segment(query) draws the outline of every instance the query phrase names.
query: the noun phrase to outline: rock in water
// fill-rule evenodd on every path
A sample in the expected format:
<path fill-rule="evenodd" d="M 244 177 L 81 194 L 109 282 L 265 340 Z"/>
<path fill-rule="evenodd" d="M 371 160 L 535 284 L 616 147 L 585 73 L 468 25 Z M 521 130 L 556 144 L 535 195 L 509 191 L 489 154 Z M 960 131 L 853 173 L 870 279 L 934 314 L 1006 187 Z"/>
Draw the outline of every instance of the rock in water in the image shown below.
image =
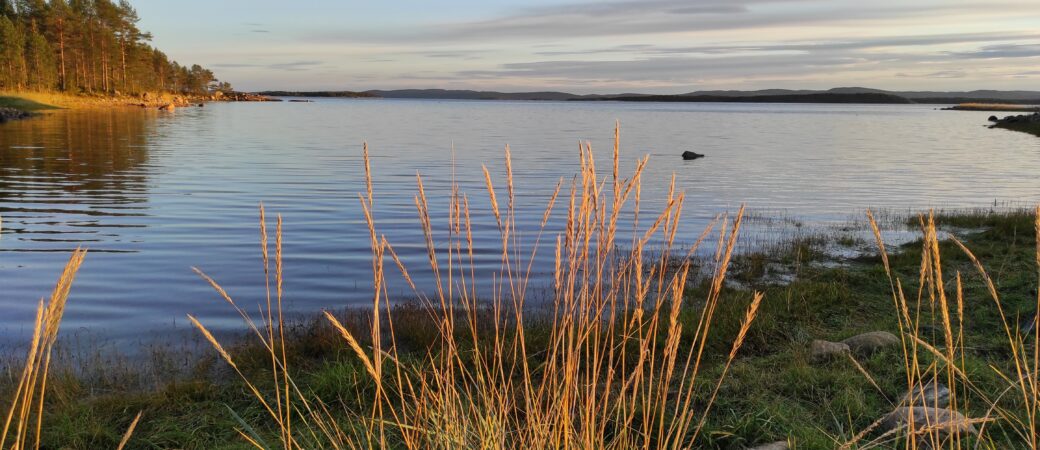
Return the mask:
<path fill-rule="evenodd" d="M 175 104 L 171 103 L 159 107 L 158 109 L 162 111 L 174 111 L 176 108 Z"/>
<path fill-rule="evenodd" d="M 841 341 L 848 346 L 852 352 L 861 355 L 869 355 L 885 347 L 901 344 L 900 338 L 886 331 L 877 331 L 860 334 Z"/>
<path fill-rule="evenodd" d="M 832 342 L 821 340 L 813 340 L 810 345 L 810 356 L 813 361 L 822 361 L 850 352 L 849 344 Z"/>
<path fill-rule="evenodd" d="M 0 107 L 0 123 L 6 122 L 10 120 L 15 120 L 27 118 L 31 116 L 31 113 L 30 113 L 12 108 Z"/>
<path fill-rule="evenodd" d="M 790 448 L 787 441 L 777 441 L 775 442 L 753 447 L 746 450 L 787 450 Z"/>
<path fill-rule="evenodd" d="M 683 159 L 686 160 L 692 160 L 700 158 L 703 158 L 705 155 L 697 153 L 690 151 L 684 151 L 682 155 Z"/>
<path fill-rule="evenodd" d="M 911 390 L 906 393 L 900 400 L 898 404 L 901 406 L 912 406 L 916 407 L 921 406 L 937 408 L 944 408 L 949 405 L 951 393 L 949 389 L 943 384 L 935 380 L 931 380 L 923 385 L 919 383 Z"/>
<path fill-rule="evenodd" d="M 885 430 L 890 430 L 900 427 L 910 427 L 911 423 L 914 431 L 918 432 L 925 429 L 936 430 L 943 434 L 964 433 L 975 433 L 976 429 L 968 418 L 956 411 L 940 408 L 918 406 L 916 407 L 897 407 L 882 420 L 881 427 Z"/>

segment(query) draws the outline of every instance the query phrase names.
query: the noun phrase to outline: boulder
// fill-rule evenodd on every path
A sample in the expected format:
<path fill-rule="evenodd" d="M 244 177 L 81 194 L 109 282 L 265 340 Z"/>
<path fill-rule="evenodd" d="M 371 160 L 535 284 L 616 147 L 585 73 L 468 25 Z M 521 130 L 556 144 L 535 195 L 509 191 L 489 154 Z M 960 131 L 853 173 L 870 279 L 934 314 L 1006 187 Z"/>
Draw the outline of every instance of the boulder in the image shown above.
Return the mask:
<path fill-rule="evenodd" d="M 810 345 L 810 358 L 814 361 L 821 361 L 833 358 L 848 353 L 850 350 L 849 344 L 832 342 L 821 340 L 813 340 Z"/>
<path fill-rule="evenodd" d="M 788 450 L 790 447 L 788 441 L 778 441 L 770 443 L 761 445 L 754 447 L 749 448 L 746 450 Z"/>
<path fill-rule="evenodd" d="M 15 120 L 27 118 L 31 116 L 32 114 L 28 112 L 12 108 L 0 107 L 0 123 L 6 122 L 10 120 Z"/>
<path fill-rule="evenodd" d="M 949 405 L 951 394 L 950 390 L 943 384 L 933 379 L 922 385 L 919 383 L 912 389 L 902 396 L 898 404 L 901 406 L 912 406 L 916 407 L 920 406 L 931 407 L 944 408 Z"/>
<path fill-rule="evenodd" d="M 851 351 L 859 355 L 869 355 L 883 348 L 901 344 L 900 338 L 891 333 L 884 331 L 867 332 L 841 341 L 849 347 Z"/>
<path fill-rule="evenodd" d="M 898 407 L 882 419 L 880 426 L 883 430 L 890 430 L 900 427 L 912 428 L 916 432 L 926 429 L 938 431 L 942 434 L 965 433 L 975 433 L 976 430 L 970 419 L 956 411 L 940 408 L 919 406 L 915 407 Z"/>
<path fill-rule="evenodd" d="M 697 153 L 690 151 L 684 151 L 682 154 L 683 159 L 686 160 L 692 160 L 696 159 L 703 158 L 705 155 Z"/>

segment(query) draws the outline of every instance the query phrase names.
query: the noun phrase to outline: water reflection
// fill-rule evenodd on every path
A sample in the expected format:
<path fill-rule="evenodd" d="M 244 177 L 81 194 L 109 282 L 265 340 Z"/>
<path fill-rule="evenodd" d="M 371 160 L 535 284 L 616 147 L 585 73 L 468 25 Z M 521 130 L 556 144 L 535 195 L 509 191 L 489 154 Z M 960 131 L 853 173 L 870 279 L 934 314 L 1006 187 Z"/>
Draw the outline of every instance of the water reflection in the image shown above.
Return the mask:
<path fill-rule="evenodd" d="M 33 319 L 36 299 L 50 291 L 71 249 L 82 245 L 90 250 L 70 297 L 64 330 L 87 329 L 112 338 L 137 339 L 158 329 L 164 334 L 191 312 L 217 330 L 240 329 L 238 317 L 190 269 L 196 265 L 221 282 L 238 303 L 251 310 L 265 296 L 257 227 L 257 203 L 285 218 L 285 306 L 292 314 L 368 304 L 372 296 L 369 236 L 356 194 L 364 190 L 360 143 L 370 142 L 375 195 L 375 219 L 424 292 L 434 285 L 414 202 L 417 172 L 422 172 L 438 245 L 443 245 L 452 179 L 468 197 L 473 223 L 477 280 L 489 284 L 501 266 L 499 230 L 490 209 L 481 166 L 486 164 L 500 189 L 504 189 L 503 145 L 511 144 L 516 188 L 517 235 L 526 246 L 535 242 L 545 206 L 561 176 L 565 196 L 578 164 L 576 140 L 590 138 L 603 176 L 609 178 L 614 119 L 622 121 L 621 173 L 631 173 L 639 157 L 653 155 L 643 174 L 642 218 L 661 212 L 673 174 L 686 199 L 677 241 L 693 241 L 716 214 L 747 204 L 756 217 L 787 218 L 807 225 L 845 222 L 867 208 L 978 207 L 1000 202 L 1040 200 L 1040 141 L 1031 135 L 984 129 L 987 113 L 952 113 L 918 105 L 759 105 L 551 102 L 373 101 L 323 100 L 313 103 L 215 104 L 163 114 L 149 110 L 59 112 L 43 118 L 0 125 L 0 311 L 0 342 L 23 337 Z M 562 222 L 550 222 L 533 266 L 531 288 L 549 283 L 555 235 Z M 778 239 L 775 229 L 746 227 L 744 237 L 749 246 Z M 388 292 L 393 299 L 413 295 L 406 283 L 392 277 Z M 697 161 L 681 161 L 682 149 L 709 155 Z M 565 216 L 564 201 L 553 212 Z"/>
<path fill-rule="evenodd" d="M 148 140 L 155 128 L 155 115 L 138 111 L 63 111 L 40 118 L 6 124 L 0 133 L 0 214 L 3 218 L 4 233 L 0 252 L 63 252 L 87 244 L 93 252 L 135 252 L 133 238 L 118 230 L 146 226 L 146 222 L 136 219 L 148 215 Z"/>

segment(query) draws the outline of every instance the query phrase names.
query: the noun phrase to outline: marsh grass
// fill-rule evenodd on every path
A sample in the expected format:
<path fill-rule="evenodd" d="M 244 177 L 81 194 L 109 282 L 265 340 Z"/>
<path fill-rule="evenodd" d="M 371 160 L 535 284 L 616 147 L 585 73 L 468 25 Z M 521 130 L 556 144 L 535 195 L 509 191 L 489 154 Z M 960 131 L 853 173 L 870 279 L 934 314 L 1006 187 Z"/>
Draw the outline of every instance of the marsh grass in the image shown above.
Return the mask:
<path fill-rule="evenodd" d="M 716 376 L 706 381 L 702 368 L 726 276 L 739 233 L 743 212 L 717 218 L 684 254 L 671 254 L 685 197 L 671 186 L 664 209 L 633 230 L 631 241 L 620 242 L 619 213 L 630 200 L 638 211 L 643 158 L 627 178 L 618 170 L 618 142 L 616 133 L 610 178 L 599 178 L 590 144 L 581 145 L 579 175 L 568 184 L 562 178 L 547 203 L 542 222 L 543 230 L 557 204 L 566 209 L 565 232 L 548 238 L 554 255 L 551 312 L 536 319 L 549 323 L 542 336 L 529 336 L 527 298 L 533 261 L 543 237 L 539 232 L 528 254 L 516 231 L 515 194 L 509 148 L 505 152 L 505 181 L 497 187 L 485 166 L 486 193 L 501 240 L 500 263 L 490 298 L 477 297 L 469 197 L 453 185 L 447 224 L 448 242 L 434 242 L 434 224 L 420 173 L 414 200 L 428 255 L 428 268 L 406 267 L 372 218 L 376 205 L 365 147 L 366 192 L 358 196 L 368 225 L 372 253 L 373 295 L 369 330 L 351 331 L 334 315 L 326 312 L 325 317 L 360 363 L 372 386 L 350 404 L 370 405 L 368 410 L 350 410 L 347 426 L 336 420 L 329 406 L 318 402 L 296 386 L 286 357 L 281 306 L 281 225 L 276 226 L 273 284 L 277 287 L 258 321 L 239 308 L 218 283 L 200 272 L 227 303 L 238 310 L 270 359 L 270 389 L 262 392 L 240 369 L 236 360 L 195 317 L 188 317 L 233 369 L 280 432 L 276 445 L 268 443 L 245 421 L 239 429 L 242 438 L 259 448 L 364 447 L 441 448 L 685 448 L 697 441 L 728 370 L 757 314 L 763 295 L 753 294 Z M 420 359 L 407 359 L 401 349 L 385 282 L 386 270 L 396 270 L 406 280 L 433 327 L 432 344 Z M 694 329 L 685 329 L 678 315 L 694 301 L 685 295 L 692 254 L 707 239 L 715 242 L 712 277 Z M 261 250 L 264 274 L 271 280 L 265 213 L 261 207 Z M 412 282 L 411 272 L 431 271 L 435 284 L 428 293 Z M 643 251 L 653 238 L 665 243 L 651 261 Z"/>

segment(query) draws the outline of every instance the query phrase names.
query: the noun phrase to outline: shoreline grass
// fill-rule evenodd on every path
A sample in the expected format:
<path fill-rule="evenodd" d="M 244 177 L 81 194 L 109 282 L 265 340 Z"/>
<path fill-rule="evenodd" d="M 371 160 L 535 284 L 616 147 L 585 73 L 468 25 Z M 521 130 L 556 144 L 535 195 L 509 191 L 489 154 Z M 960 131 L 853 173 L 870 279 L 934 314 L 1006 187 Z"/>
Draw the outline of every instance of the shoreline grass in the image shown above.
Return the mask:
<path fill-rule="evenodd" d="M 972 111 L 1021 112 L 1035 112 L 1040 110 L 1040 107 L 1036 106 L 1017 104 L 985 103 L 962 103 L 945 109 L 949 110 Z"/>
<path fill-rule="evenodd" d="M 731 449 L 790 438 L 797 448 L 836 448 L 835 441 L 852 439 L 906 390 L 905 371 L 898 351 L 883 351 L 859 362 L 880 386 L 880 392 L 851 363 L 839 361 L 818 365 L 811 362 L 804 342 L 815 337 L 838 339 L 874 329 L 897 329 L 880 256 L 864 256 L 833 267 L 812 264 L 823 257 L 817 240 L 764 254 L 734 257 L 732 276 L 759 289 L 775 302 L 764 301 L 743 343 L 743 356 L 734 361 L 728 381 L 722 385 L 714 412 L 707 420 L 700 448 Z M 152 382 L 126 383 L 125 373 L 85 380 L 63 369 L 55 370 L 50 386 L 53 402 L 44 421 L 58 425 L 42 434 L 47 447 L 93 448 L 114 446 L 138 408 L 145 412 L 127 448 L 252 448 L 233 431 L 240 425 L 228 408 L 240 417 L 257 419 L 264 414 L 212 354 L 183 364 L 182 375 L 171 379 L 134 373 Z M 1035 311 L 1036 270 L 1029 258 L 1035 249 L 1032 211 L 942 213 L 934 218 L 940 227 L 974 230 L 961 238 L 977 257 L 996 268 L 990 276 L 999 288 L 1009 317 L 1023 319 Z M 330 405 L 362 407 L 345 399 L 375 389 L 366 378 L 364 365 L 342 344 L 340 334 L 324 319 L 318 316 L 285 325 L 289 365 L 300 373 L 293 380 Z M 999 316 L 982 302 L 965 311 L 966 373 L 997 393 L 1008 384 L 988 368 L 989 364 L 1007 367 L 1007 340 L 994 332 L 999 326 Z M 420 365 L 439 332 L 420 303 L 407 303 L 391 308 L 401 357 Z M 246 335 L 226 347 L 244 372 L 261 388 L 272 388 L 266 350 Z M 740 323 L 739 317 L 751 294 L 747 287 L 726 286 L 723 294 L 738 301 L 721 304 L 716 325 L 720 335 L 732 335 Z M 917 278 L 924 240 L 906 244 L 888 258 L 894 273 Z M 801 270 L 792 281 L 778 285 L 761 276 L 751 261 L 762 257 L 768 263 L 792 263 L 801 257 Z M 337 320 L 358 337 L 359 345 L 370 347 L 371 310 L 349 310 L 336 313 Z M 549 321 L 529 322 L 528 339 L 547 341 Z M 933 321 L 921 321 L 921 339 L 944 339 Z M 982 280 L 961 279 L 965 293 L 984 294 Z M 697 299 L 710 288 L 705 282 L 687 286 L 686 295 Z M 951 266 L 970 270 L 972 263 L 964 256 L 955 256 L 943 261 Z M 716 359 L 728 350 L 724 339 L 711 340 L 709 348 Z M 678 320 L 690 324 L 696 316 L 695 307 L 681 312 Z M 271 439 L 274 429 L 253 424 L 258 433 Z M 943 252 L 958 250 L 951 241 L 938 243 Z M 721 370 L 716 360 L 711 361 L 708 372 Z"/>
<path fill-rule="evenodd" d="M 0 92 L 0 107 L 5 108 L 10 108 L 26 112 L 33 112 L 60 109 L 59 107 L 39 101 L 43 99 L 33 99 L 32 97 L 3 92 Z"/>
<path fill-rule="evenodd" d="M 294 324 L 282 316 L 282 220 L 260 218 L 261 269 L 269 282 L 267 298 L 236 300 L 200 272 L 230 308 L 263 306 L 260 315 L 241 313 L 251 329 L 242 339 L 217 341 L 200 321 L 190 318 L 213 348 L 207 355 L 176 362 L 177 355 L 157 355 L 153 374 L 140 367 L 105 368 L 91 380 L 69 367 L 52 367 L 38 403 L 41 448 L 114 448 L 132 432 L 125 448 L 459 448 L 742 448 L 782 440 L 799 449 L 867 448 L 1037 448 L 1038 367 L 1036 328 L 1020 333 L 1037 320 L 1038 210 L 950 212 L 889 220 L 919 229 L 921 238 L 888 251 L 872 215 L 867 218 L 880 251 L 833 262 L 827 257 L 827 245 L 864 246 L 862 238 L 804 236 L 761 251 L 735 254 L 743 213 L 718 218 L 691 249 L 676 253 L 673 244 L 683 197 L 673 189 L 663 212 L 645 217 L 631 244 L 617 241 L 614 211 L 639 195 L 639 168 L 627 178 L 616 169 L 606 180 L 598 178 L 591 150 L 583 146 L 581 171 L 572 185 L 562 183 L 547 205 L 568 210 L 567 232 L 544 240 L 557 257 L 553 283 L 554 309 L 537 315 L 524 308 L 529 269 L 527 255 L 516 254 L 512 179 L 498 183 L 486 176 L 487 191 L 502 241 L 502 274 L 495 297 L 477 298 L 468 274 L 472 244 L 467 196 L 453 189 L 448 242 L 435 242 L 421 177 L 417 178 L 416 207 L 432 265 L 425 268 L 404 267 L 370 216 L 378 204 L 370 187 L 359 199 L 367 215 L 373 255 L 373 307 L 325 314 Z M 942 433 L 943 423 L 882 430 L 880 423 L 911 385 L 939 379 L 952 391 L 952 407 L 970 421 L 976 433 Z M 807 346 L 812 339 L 838 340 L 877 329 L 897 333 L 902 344 L 872 353 L 815 362 Z M 384 271 L 434 270 L 442 281 L 429 292 L 415 287 L 416 302 L 390 306 L 382 279 Z M 0 381 L 0 398 L 18 398 L 22 367 L 7 367 Z M 668 244 L 650 257 L 640 244 L 655 234 Z M 704 261 L 690 258 L 699 243 L 717 248 Z M 769 268 L 788 270 L 791 276 L 777 280 Z M 447 252 L 449 266 L 438 266 L 439 252 Z M 944 240 L 943 228 L 958 231 Z"/>
<path fill-rule="evenodd" d="M 1023 132 L 1035 135 L 1040 137 L 1040 123 L 999 123 L 992 126 L 995 128 L 1000 128 L 1013 131 Z"/>

